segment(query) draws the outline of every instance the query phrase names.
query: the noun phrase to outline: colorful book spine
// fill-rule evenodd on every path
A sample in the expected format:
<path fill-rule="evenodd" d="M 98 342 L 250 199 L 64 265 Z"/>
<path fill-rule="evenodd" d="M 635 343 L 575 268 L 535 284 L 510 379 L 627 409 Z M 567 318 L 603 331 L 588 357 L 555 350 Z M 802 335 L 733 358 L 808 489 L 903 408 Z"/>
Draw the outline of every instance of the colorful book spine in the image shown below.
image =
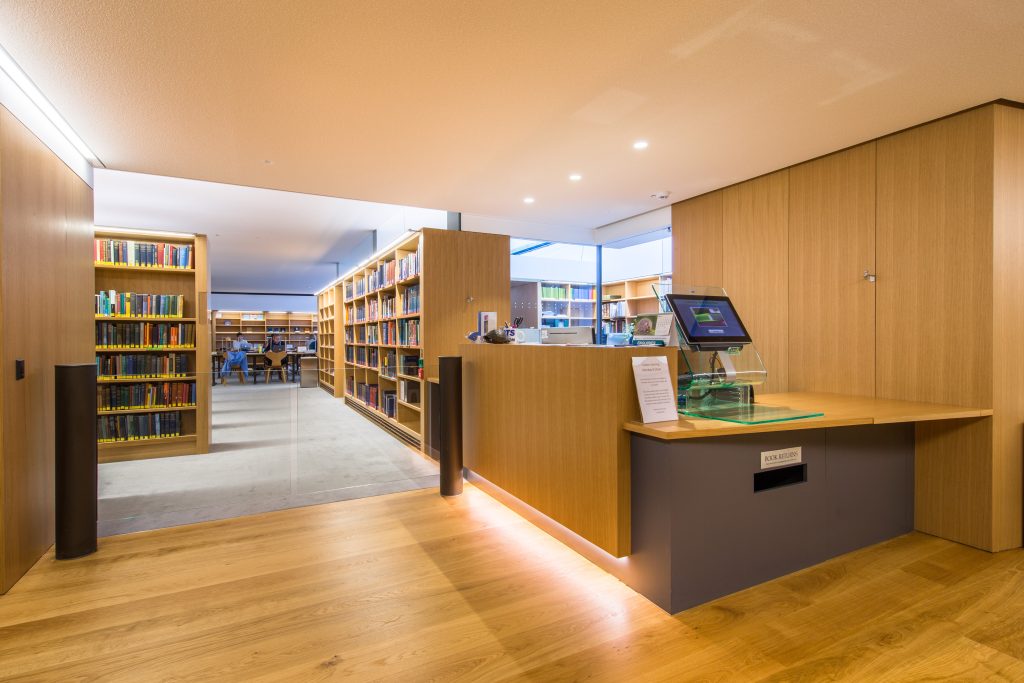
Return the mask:
<path fill-rule="evenodd" d="M 112 265 L 174 269 L 194 269 L 194 251 L 192 246 L 164 243 L 141 242 L 132 240 L 120 240 L 108 238 L 95 238 L 94 243 L 94 262 L 101 265 Z"/>
<path fill-rule="evenodd" d="M 163 378 L 183 377 L 188 375 L 188 355 L 171 353 L 162 355 L 158 354 L 105 354 L 96 356 L 97 374 L 99 379 Z"/>
<path fill-rule="evenodd" d="M 154 439 L 180 436 L 182 427 L 181 412 L 176 411 L 141 414 L 100 416 L 97 423 L 98 441 L 103 443 Z"/>
<path fill-rule="evenodd" d="M 195 326 L 190 323 L 139 323 L 101 322 L 96 324 L 96 349 L 120 349 L 143 348 L 157 349 L 166 348 L 195 348 Z"/>
<path fill-rule="evenodd" d="M 187 407 L 196 405 L 196 386 L 194 382 L 148 382 L 129 384 L 102 384 L 97 386 L 97 403 L 99 410 L 106 411 L 158 408 Z"/>

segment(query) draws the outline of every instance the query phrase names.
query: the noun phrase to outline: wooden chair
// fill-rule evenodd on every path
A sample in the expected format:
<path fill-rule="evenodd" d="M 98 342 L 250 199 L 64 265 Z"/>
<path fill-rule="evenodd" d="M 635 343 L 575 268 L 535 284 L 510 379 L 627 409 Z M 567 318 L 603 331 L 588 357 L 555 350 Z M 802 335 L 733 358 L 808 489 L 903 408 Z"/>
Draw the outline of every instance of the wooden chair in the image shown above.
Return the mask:
<path fill-rule="evenodd" d="M 271 373 L 279 373 L 282 383 L 287 383 L 286 370 L 283 363 L 287 356 L 287 351 L 269 351 L 264 354 L 271 363 L 264 368 L 265 380 L 268 384 Z"/>
<path fill-rule="evenodd" d="M 246 384 L 246 377 L 240 365 L 238 365 L 235 370 L 238 375 L 241 384 Z M 223 367 L 227 367 L 229 356 L 229 351 L 224 351 L 222 354 L 222 361 Z M 223 374 L 220 374 L 220 381 L 222 385 L 226 382 Z"/>

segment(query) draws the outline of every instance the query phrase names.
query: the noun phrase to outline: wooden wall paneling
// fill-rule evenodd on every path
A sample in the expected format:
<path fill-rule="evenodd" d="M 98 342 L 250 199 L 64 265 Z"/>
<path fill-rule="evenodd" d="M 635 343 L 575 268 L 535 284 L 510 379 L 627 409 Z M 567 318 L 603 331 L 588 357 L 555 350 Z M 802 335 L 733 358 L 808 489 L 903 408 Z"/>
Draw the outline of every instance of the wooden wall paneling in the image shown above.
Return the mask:
<path fill-rule="evenodd" d="M 424 368 L 425 377 L 437 376 L 438 357 L 442 355 L 456 355 L 468 332 L 476 329 L 478 311 L 497 311 L 499 323 L 510 319 L 511 282 L 509 236 L 503 235 L 433 229 L 423 229 L 423 274 L 421 282 Z"/>
<path fill-rule="evenodd" d="M 991 449 L 993 418 L 944 422 L 924 422 L 916 424 L 915 467 L 915 529 L 986 550 L 995 550 L 993 539 L 992 453 Z"/>
<path fill-rule="evenodd" d="M 672 290 L 677 292 L 687 286 L 723 286 L 722 219 L 722 191 L 715 191 L 673 205 L 671 217 L 672 225 Z"/>
<path fill-rule="evenodd" d="M 921 126 L 877 141 L 877 175 L 876 394 L 881 398 L 927 401 L 986 408 L 993 407 L 993 309 L 992 272 L 993 112 L 990 106 Z M 994 550 L 993 523 L 992 417 L 975 423 L 919 427 L 915 468 L 916 528 L 980 548 Z"/>
<path fill-rule="evenodd" d="M 864 269 L 875 270 L 875 142 L 862 145 L 792 167 L 789 171 L 789 226 L 788 247 L 789 390 L 794 391 L 825 392 L 869 396 L 875 395 L 875 285 L 863 279 Z"/>
<path fill-rule="evenodd" d="M 993 115 L 991 106 L 928 124 L 877 141 L 877 235 L 878 281 L 876 285 L 877 328 L 877 395 L 881 398 L 916 400 L 977 407 L 992 407 L 992 255 Z"/>
<path fill-rule="evenodd" d="M 998 105 L 994 107 L 995 140 L 994 144 L 993 291 L 993 405 L 995 412 L 993 419 L 993 544 L 996 549 L 1015 548 L 1022 544 L 1022 503 L 1024 499 L 1022 461 L 1024 457 L 1024 357 L 1019 348 L 1024 335 L 1024 110 Z"/>
<path fill-rule="evenodd" d="M 768 381 L 760 391 L 767 393 L 786 392 L 788 388 L 789 335 L 788 330 L 788 235 L 789 173 L 788 169 L 725 188 L 722 192 L 723 218 L 723 285 L 748 329 L 768 371 Z"/>
<path fill-rule="evenodd" d="M 622 557 L 630 553 L 630 480 L 629 437 L 622 424 L 639 418 L 631 360 L 635 356 L 668 356 L 672 377 L 676 372 L 676 351 L 652 348 L 570 347 L 466 344 L 459 348 L 464 360 L 464 450 L 466 466 L 484 478 L 613 555 Z"/>
<path fill-rule="evenodd" d="M 4 108 L 0 107 L 0 303 L 0 410 L 0 440 L 0 592 L 6 592 L 52 544 L 54 529 L 54 364 L 92 361 L 93 339 L 90 300 L 93 287 L 90 246 L 92 231 L 92 190 Z M 25 359 L 26 373 L 24 380 L 14 380 L 14 359 Z"/>

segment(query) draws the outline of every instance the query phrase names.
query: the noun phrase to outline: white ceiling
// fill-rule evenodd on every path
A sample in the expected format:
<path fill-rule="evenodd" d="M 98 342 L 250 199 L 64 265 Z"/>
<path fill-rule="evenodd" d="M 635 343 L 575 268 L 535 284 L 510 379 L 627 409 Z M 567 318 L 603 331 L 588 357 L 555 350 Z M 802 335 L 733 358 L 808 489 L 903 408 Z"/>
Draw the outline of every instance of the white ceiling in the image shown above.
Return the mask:
<path fill-rule="evenodd" d="M 444 226 L 446 213 L 400 206 L 109 170 L 95 171 L 95 221 L 98 226 L 152 229 L 207 234 L 213 292 L 312 293 L 372 253 L 372 230 L 378 228 L 379 247 L 409 227 Z"/>
<path fill-rule="evenodd" d="M 593 228 L 711 189 L 996 98 L 1024 99 L 1024 2 L 1013 0 L 595 0 L 580 2 L 541 0 L 380 0 L 370 1 L 191 0 L 128 2 L 121 0 L 0 0 L 0 41 L 109 168 L 419 206 L 575 228 Z M 649 139 L 650 148 L 638 153 L 630 145 L 637 138 Z M 670 189 L 671 200 L 652 200 L 650 193 Z M 566 180 L 571 171 L 584 175 L 578 184 Z"/>

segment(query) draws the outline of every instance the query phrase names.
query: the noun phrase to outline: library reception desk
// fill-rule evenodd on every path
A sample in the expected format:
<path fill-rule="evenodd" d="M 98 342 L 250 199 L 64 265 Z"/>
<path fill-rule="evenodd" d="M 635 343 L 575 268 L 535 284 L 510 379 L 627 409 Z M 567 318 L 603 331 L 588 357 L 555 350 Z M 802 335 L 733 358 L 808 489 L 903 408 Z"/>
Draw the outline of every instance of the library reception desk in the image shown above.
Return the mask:
<path fill-rule="evenodd" d="M 915 496 L 929 495 L 914 478 L 915 423 L 938 420 L 966 421 L 991 419 L 992 410 L 826 394 L 785 393 L 758 397 L 758 403 L 819 411 L 822 417 L 749 426 L 696 418 L 644 425 L 640 420 L 630 359 L 635 356 L 665 355 L 675 376 L 675 349 L 510 345 L 466 345 L 461 347 L 464 369 L 464 457 L 470 480 L 502 499 L 669 612 L 675 612 L 913 530 Z"/>

